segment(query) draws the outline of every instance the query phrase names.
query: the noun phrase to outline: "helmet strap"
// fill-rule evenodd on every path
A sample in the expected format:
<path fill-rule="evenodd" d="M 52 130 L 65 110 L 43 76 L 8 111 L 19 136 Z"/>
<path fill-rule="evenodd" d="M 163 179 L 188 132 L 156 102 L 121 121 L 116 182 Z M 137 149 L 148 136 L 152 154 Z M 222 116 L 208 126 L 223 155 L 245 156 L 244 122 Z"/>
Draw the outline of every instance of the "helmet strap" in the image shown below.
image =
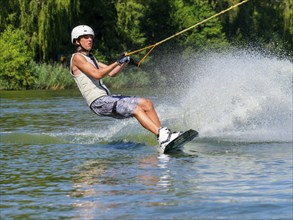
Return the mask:
<path fill-rule="evenodd" d="M 80 41 L 77 45 L 76 43 L 77 47 L 77 52 L 84 52 L 89 53 L 90 51 L 85 49 L 80 43 Z"/>
<path fill-rule="evenodd" d="M 80 52 L 84 52 L 89 53 L 90 51 L 85 49 L 85 48 L 80 45 L 79 47 L 78 45 L 77 51 Z"/>

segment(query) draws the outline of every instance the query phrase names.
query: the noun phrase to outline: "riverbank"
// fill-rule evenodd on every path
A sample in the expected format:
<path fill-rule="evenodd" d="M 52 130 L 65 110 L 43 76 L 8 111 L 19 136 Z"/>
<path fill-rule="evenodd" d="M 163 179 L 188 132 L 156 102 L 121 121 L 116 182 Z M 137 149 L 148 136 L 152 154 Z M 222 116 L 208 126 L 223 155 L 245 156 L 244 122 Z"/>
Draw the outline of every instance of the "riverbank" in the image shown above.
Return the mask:
<path fill-rule="evenodd" d="M 47 64 L 43 63 L 41 64 L 33 63 L 30 68 L 31 70 L 31 75 L 30 84 L 22 87 L 18 84 L 12 81 L 16 81 L 17 79 L 5 78 L 0 81 L 0 90 L 51 90 L 72 89 L 76 88 L 76 85 L 68 67 L 65 67 L 60 64 Z M 152 72 L 151 74 L 139 68 L 135 67 L 129 66 L 120 74 L 116 77 L 113 78 L 109 77 L 104 78 L 103 81 L 109 88 L 119 89 L 124 88 L 134 88 L 147 87 L 151 85 L 160 85 L 162 86 L 166 84 L 166 78 L 158 72 Z"/>

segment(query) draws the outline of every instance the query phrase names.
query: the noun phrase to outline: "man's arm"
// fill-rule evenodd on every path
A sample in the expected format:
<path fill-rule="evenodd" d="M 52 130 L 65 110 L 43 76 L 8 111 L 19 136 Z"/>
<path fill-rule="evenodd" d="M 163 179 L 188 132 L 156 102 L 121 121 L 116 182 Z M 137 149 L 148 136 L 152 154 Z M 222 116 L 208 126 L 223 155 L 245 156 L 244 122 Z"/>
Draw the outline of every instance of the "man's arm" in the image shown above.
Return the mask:
<path fill-rule="evenodd" d="M 108 75 L 114 70 L 115 70 L 117 66 L 117 70 L 116 71 L 120 69 L 120 72 L 123 65 L 124 67 L 124 64 L 123 63 L 120 67 L 118 62 L 115 62 L 109 65 L 102 64 L 98 70 L 94 65 L 93 65 L 86 60 L 82 55 L 78 54 L 76 54 L 73 58 L 72 64 L 72 68 L 74 75 L 78 75 L 79 74 L 75 74 L 79 72 L 78 70 L 87 74 L 88 75 L 89 75 L 96 79 L 101 79 Z M 117 72 L 116 75 L 118 74 Z"/>
<path fill-rule="evenodd" d="M 111 77 L 114 77 L 118 75 L 127 64 L 128 63 L 124 63 L 121 65 L 116 66 L 108 75 Z M 107 65 L 103 63 L 99 62 L 99 67 L 101 68 L 105 68 L 109 65 Z"/>

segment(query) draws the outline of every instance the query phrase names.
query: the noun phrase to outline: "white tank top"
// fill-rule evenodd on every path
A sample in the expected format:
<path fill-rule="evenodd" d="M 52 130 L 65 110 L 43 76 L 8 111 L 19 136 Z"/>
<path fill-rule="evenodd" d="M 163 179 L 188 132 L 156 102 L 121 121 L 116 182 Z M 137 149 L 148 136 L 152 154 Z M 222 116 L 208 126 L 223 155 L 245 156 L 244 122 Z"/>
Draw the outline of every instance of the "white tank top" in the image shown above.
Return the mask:
<path fill-rule="evenodd" d="M 92 77 L 82 72 L 81 73 L 81 74 L 77 76 L 73 75 L 72 68 L 72 60 L 75 54 L 78 54 L 76 53 L 72 55 L 70 63 L 70 72 L 74 79 L 82 95 L 85 99 L 88 105 L 90 106 L 92 102 L 99 98 L 103 96 L 110 95 L 110 93 L 108 89 L 103 83 L 101 79 L 99 80 L 95 79 Z M 85 55 L 81 53 L 78 53 L 85 57 L 87 61 L 91 63 L 98 68 L 90 57 Z M 98 63 L 94 57 L 92 56 L 93 60 L 94 58 L 96 62 L 96 65 Z"/>

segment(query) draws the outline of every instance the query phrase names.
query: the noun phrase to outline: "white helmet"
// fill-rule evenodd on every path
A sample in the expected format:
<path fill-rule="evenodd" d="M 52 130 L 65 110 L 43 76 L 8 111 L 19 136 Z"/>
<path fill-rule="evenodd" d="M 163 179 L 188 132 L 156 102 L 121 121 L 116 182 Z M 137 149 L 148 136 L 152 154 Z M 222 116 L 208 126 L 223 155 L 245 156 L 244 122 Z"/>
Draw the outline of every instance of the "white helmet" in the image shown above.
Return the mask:
<path fill-rule="evenodd" d="M 80 25 L 73 28 L 73 29 L 71 33 L 71 41 L 74 45 L 74 41 L 80 37 L 80 36 L 85 35 L 93 35 L 93 37 L 95 36 L 94 32 L 92 28 L 86 25 Z"/>

